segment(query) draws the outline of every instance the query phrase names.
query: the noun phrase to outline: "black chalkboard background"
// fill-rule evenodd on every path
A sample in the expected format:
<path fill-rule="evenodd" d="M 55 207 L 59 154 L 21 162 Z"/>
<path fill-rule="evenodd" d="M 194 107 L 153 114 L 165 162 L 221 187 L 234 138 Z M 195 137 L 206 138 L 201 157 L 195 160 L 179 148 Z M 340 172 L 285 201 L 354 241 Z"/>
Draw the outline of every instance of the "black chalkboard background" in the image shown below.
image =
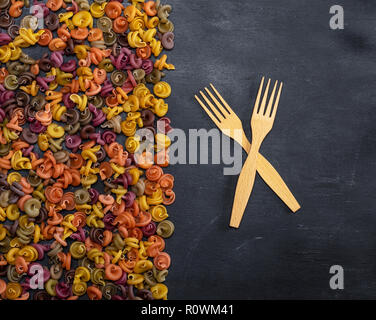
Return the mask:
<path fill-rule="evenodd" d="M 184 129 L 214 128 L 213 124 L 193 98 L 198 91 L 212 81 L 242 120 L 248 137 L 251 138 L 249 122 L 256 92 L 262 75 L 281 80 L 285 84 L 273 130 L 264 142 L 261 150 L 280 173 L 302 205 L 302 209 L 294 216 L 258 176 L 240 230 L 232 230 L 228 226 L 237 176 L 223 176 L 223 165 L 176 165 L 168 170 L 176 175 L 176 202 L 169 210 L 171 219 L 176 225 L 175 235 L 167 241 L 167 251 L 172 255 L 172 264 L 168 278 L 169 299 L 283 299 L 301 298 L 305 299 L 376 298 L 376 224 L 374 179 L 376 171 L 376 114 L 374 106 L 376 99 L 376 4 L 366 0 L 333 2 L 322 0 L 220 0 L 190 1 L 174 0 L 171 20 L 175 22 L 176 46 L 169 56 L 170 62 L 176 65 L 177 70 L 169 73 L 166 79 L 172 85 L 173 93 L 169 101 L 169 114 L 174 127 Z M 345 30 L 334 31 L 329 28 L 329 8 L 336 4 L 342 5 L 345 12 Z M 344 268 L 345 289 L 333 291 L 329 287 L 329 267 L 338 263 Z"/>

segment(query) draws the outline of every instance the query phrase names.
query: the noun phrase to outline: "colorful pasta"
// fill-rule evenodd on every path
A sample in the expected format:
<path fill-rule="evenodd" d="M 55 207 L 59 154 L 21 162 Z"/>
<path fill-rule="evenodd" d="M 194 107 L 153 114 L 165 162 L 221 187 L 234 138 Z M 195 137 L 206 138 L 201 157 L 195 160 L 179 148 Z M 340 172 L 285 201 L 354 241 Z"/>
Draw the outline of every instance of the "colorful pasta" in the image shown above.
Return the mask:
<path fill-rule="evenodd" d="M 170 255 L 165 252 L 165 239 L 170 237 L 174 231 L 174 224 L 170 221 L 167 206 L 175 202 L 174 177 L 165 172 L 168 162 L 170 120 L 165 117 L 169 107 L 165 100 L 171 93 L 171 86 L 162 80 L 166 70 L 174 70 L 163 51 L 174 48 L 174 25 L 169 19 L 171 5 L 161 5 L 159 1 L 123 1 L 51 0 L 39 4 L 41 10 L 32 10 L 31 15 L 23 15 L 24 6 L 29 6 L 28 1 L 11 0 L 2 8 L 0 42 L 0 161 L 0 299 L 19 300 L 33 299 L 37 300 L 112 299 L 116 300 L 167 299 L 168 288 L 164 283 L 171 263 Z M 43 46 L 50 52 L 35 57 L 24 52 L 24 48 Z M 41 288 L 35 289 L 31 282 L 35 269 L 43 270 Z M 117 135 L 126 136 L 125 143 L 118 142 Z M 41 261 L 48 257 L 48 266 Z"/>

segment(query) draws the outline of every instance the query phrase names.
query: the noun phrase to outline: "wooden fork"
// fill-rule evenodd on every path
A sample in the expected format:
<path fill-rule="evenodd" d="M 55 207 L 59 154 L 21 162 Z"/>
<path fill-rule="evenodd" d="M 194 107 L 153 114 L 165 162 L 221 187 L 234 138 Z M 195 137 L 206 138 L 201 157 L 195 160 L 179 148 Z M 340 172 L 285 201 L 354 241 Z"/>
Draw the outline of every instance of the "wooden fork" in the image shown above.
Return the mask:
<path fill-rule="evenodd" d="M 211 88 L 222 103 L 222 105 L 215 96 L 206 87 L 205 90 L 217 107 L 217 109 L 202 91 L 199 92 L 209 107 L 207 107 L 196 94 L 195 97 L 203 109 L 222 132 L 240 144 L 247 153 L 250 153 L 251 145 L 244 132 L 241 120 L 238 117 L 228 104 L 212 84 L 210 84 Z M 266 158 L 264 158 L 260 153 L 257 158 L 257 170 L 261 177 L 289 208 L 293 212 L 298 211 L 301 207 L 275 168 L 270 164 Z"/>
<path fill-rule="evenodd" d="M 280 84 L 277 96 L 274 102 L 274 98 L 278 82 L 276 81 L 267 106 L 266 105 L 270 82 L 269 78 L 260 106 L 260 98 L 264 82 L 264 78 L 263 76 L 259 89 L 253 111 L 251 120 L 252 136 L 252 145 L 248 156 L 240 174 L 236 188 L 230 224 L 231 227 L 239 228 L 239 226 L 250 196 L 253 188 L 256 172 L 256 165 L 260 147 L 263 141 L 272 128 L 277 110 L 282 89 L 283 83 Z"/>

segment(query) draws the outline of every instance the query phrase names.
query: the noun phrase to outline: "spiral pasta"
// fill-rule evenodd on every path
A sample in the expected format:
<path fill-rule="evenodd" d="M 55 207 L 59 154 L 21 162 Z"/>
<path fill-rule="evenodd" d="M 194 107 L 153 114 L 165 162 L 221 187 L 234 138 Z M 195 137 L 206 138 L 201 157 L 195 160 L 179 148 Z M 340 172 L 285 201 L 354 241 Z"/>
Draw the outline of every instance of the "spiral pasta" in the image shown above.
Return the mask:
<path fill-rule="evenodd" d="M 168 111 L 167 99 L 171 93 L 171 86 L 161 79 L 175 66 L 168 62 L 163 50 L 171 50 L 174 45 L 174 24 L 168 19 L 172 7 L 153 0 L 148 1 L 138 0 L 127 3 L 99 0 L 48 0 L 29 14 L 23 11 L 29 2 L 14 0 L 3 6 L 0 27 L 8 32 L 1 35 L 0 54 L 0 173 L 0 297 L 8 300 L 45 299 L 71 300 L 80 298 L 99 299 L 167 299 L 168 289 L 164 284 L 171 262 L 170 256 L 165 252 L 165 240 L 175 231 L 166 208 L 175 201 L 174 177 L 164 171 L 168 164 L 168 149 L 171 143 L 167 136 L 170 120 L 164 117 Z M 42 288 L 30 294 L 33 268 L 43 270 Z M 25 48 L 39 46 L 46 48 L 39 56 L 27 55 Z M 119 139 L 118 135 L 124 135 L 126 139 Z"/>

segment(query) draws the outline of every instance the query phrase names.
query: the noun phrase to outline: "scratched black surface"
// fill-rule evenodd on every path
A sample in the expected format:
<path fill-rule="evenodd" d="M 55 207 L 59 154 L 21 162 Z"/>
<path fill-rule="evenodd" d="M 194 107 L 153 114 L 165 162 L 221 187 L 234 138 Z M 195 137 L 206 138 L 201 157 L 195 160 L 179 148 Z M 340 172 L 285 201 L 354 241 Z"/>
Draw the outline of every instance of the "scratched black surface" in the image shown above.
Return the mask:
<path fill-rule="evenodd" d="M 169 209 L 171 219 L 176 224 L 175 236 L 167 241 L 167 251 L 172 255 L 172 264 L 167 281 L 170 299 L 303 299 L 376 298 L 376 254 L 374 177 L 376 173 L 376 134 L 374 105 L 376 101 L 376 32 L 376 5 L 364 0 L 354 1 L 344 0 L 340 3 L 345 8 L 345 30 L 332 32 L 329 27 L 329 7 L 337 3 L 321 0 L 251 0 L 214 0 L 196 1 L 170 0 L 174 8 L 170 19 L 175 23 L 176 47 L 169 55 L 170 62 L 176 65 L 177 70 L 169 73 L 166 79 L 172 86 L 173 94 L 168 100 L 170 108 L 169 115 L 174 127 L 184 129 L 210 129 L 215 126 L 192 97 L 200 89 L 213 82 L 243 121 L 247 136 L 251 137 L 249 125 L 250 116 L 261 75 L 283 80 L 285 85 L 273 130 L 264 142 L 261 151 L 277 169 L 302 205 L 302 209 L 294 216 L 258 176 L 240 230 L 229 229 L 228 225 L 237 176 L 223 176 L 223 165 L 176 165 L 167 170 L 176 175 L 175 189 L 177 200 Z M 345 291 L 329 290 L 329 267 L 336 264 L 342 265 L 345 271 Z"/>
<path fill-rule="evenodd" d="M 175 0 L 173 16 L 176 27 L 176 47 L 169 57 L 178 69 L 167 76 L 173 87 L 169 114 L 175 127 L 186 130 L 213 127 L 211 121 L 194 100 L 192 95 L 212 81 L 243 121 L 248 137 L 250 137 L 249 118 L 261 75 L 283 80 L 285 84 L 274 128 L 263 144 L 261 151 L 278 170 L 302 205 L 302 209 L 294 216 L 258 176 L 240 230 L 231 230 L 228 225 L 237 176 L 223 176 L 223 165 L 178 165 L 170 169 L 176 176 L 176 203 L 170 210 L 172 219 L 176 225 L 176 234 L 166 245 L 173 261 L 168 279 L 170 299 L 301 299 L 376 298 L 376 254 L 374 177 L 376 172 L 375 88 L 376 84 L 376 4 L 369 1 L 341 1 L 345 11 L 345 30 L 333 31 L 329 28 L 329 8 L 336 2 L 319 0 L 265 0 L 241 1 L 225 0 L 187 1 Z M 336 264 L 342 265 L 345 271 L 345 291 L 334 291 L 329 288 L 329 267 Z"/>

